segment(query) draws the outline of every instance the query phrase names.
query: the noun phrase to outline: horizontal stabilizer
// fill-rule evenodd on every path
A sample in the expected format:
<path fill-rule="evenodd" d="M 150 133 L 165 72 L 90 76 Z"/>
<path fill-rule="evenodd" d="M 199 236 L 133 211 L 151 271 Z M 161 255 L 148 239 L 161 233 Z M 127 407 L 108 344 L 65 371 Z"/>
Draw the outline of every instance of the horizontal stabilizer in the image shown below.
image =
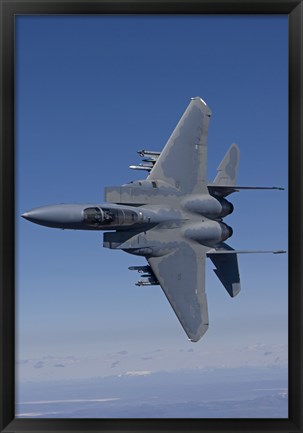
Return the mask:
<path fill-rule="evenodd" d="M 211 183 L 207 185 L 210 194 L 214 196 L 224 197 L 232 193 L 237 192 L 241 190 L 283 190 L 285 189 L 281 187 L 255 186 L 247 186 L 225 185 L 216 185 L 212 183 Z"/>
<path fill-rule="evenodd" d="M 238 265 L 237 254 L 246 253 L 270 253 L 277 254 L 286 253 L 286 250 L 235 250 L 225 243 L 221 243 L 218 249 L 211 249 L 206 253 L 216 267 L 214 271 L 221 282 L 231 297 L 235 297 L 239 293 L 241 289 L 239 272 Z"/>
<path fill-rule="evenodd" d="M 207 252 L 207 256 L 216 255 L 235 254 L 241 254 L 260 253 L 266 253 L 281 254 L 286 253 L 286 250 L 234 250 L 216 249 L 212 249 Z"/>

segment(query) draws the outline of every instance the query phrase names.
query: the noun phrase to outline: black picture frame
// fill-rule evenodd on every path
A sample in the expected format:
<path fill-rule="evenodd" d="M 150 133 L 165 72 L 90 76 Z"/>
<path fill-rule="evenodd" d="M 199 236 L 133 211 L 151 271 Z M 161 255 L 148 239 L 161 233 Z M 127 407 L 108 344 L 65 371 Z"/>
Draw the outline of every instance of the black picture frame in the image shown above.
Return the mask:
<path fill-rule="evenodd" d="M 0 197 L 0 314 L 1 322 L 0 345 L 1 366 L 0 375 L 0 432 L 70 432 L 109 431 L 124 432 L 128 431 L 153 432 L 182 431 L 225 432 L 303 432 L 302 390 L 303 386 L 303 372 L 302 345 L 303 341 L 302 304 L 302 231 L 303 157 L 302 136 L 303 94 L 302 71 L 303 59 L 302 53 L 303 33 L 303 3 L 298 0 L 163 0 L 63 0 L 59 1 L 49 0 L 0 0 L 1 58 L 1 71 L 0 162 L 1 166 Z M 14 263 L 15 245 L 14 219 L 15 201 L 14 182 L 15 178 L 14 159 L 14 20 L 16 15 L 25 14 L 109 14 L 281 14 L 288 15 L 289 25 L 289 230 L 289 419 L 283 419 L 35 419 L 15 419 L 15 298 L 14 291 L 15 269 Z"/>

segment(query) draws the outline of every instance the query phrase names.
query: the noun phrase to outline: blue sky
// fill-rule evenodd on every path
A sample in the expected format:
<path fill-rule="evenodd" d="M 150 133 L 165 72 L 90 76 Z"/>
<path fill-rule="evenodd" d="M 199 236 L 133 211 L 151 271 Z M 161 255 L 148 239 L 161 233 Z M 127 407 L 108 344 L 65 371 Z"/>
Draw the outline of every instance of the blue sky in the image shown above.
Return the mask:
<path fill-rule="evenodd" d="M 287 350 L 287 255 L 244 255 L 239 257 L 242 291 L 236 299 L 230 299 L 213 272 L 211 262 L 207 264 L 207 290 L 210 320 L 210 329 L 200 342 L 195 344 L 189 342 L 159 287 L 136 288 L 137 275 L 127 269 L 130 265 L 144 264 L 144 259 L 102 248 L 102 233 L 94 233 L 54 230 L 34 225 L 19 217 L 23 212 L 42 205 L 60 203 L 102 203 L 104 186 L 118 185 L 140 178 L 142 174 L 129 170 L 128 166 L 141 160 L 135 152 L 143 148 L 161 151 L 192 96 L 201 96 L 212 110 L 208 141 L 208 179 L 213 180 L 218 165 L 231 143 L 236 142 L 241 152 L 238 185 L 287 186 L 288 117 L 287 50 L 287 17 L 279 16 L 240 17 L 190 16 L 143 17 L 83 16 L 23 16 L 16 19 L 16 160 L 17 180 L 16 184 L 17 354 L 19 360 L 40 360 L 46 357 L 82 359 L 75 375 L 83 376 L 115 374 L 100 361 L 106 354 L 127 351 L 137 370 L 144 369 L 136 358 L 145 351 L 165 348 L 166 354 L 158 364 L 148 366 L 148 370 L 172 370 L 172 366 L 196 368 L 207 352 L 209 365 L 222 365 L 222 356 L 227 364 L 239 366 L 239 348 L 266 346 Z M 243 191 L 230 196 L 236 211 L 225 220 L 235 230 L 229 244 L 238 249 L 287 249 L 287 191 Z M 24 369 L 20 367 L 17 374 L 20 381 L 71 377 L 66 370 Z M 187 351 L 193 348 L 200 355 L 193 359 L 191 351 L 177 359 L 180 348 Z"/>

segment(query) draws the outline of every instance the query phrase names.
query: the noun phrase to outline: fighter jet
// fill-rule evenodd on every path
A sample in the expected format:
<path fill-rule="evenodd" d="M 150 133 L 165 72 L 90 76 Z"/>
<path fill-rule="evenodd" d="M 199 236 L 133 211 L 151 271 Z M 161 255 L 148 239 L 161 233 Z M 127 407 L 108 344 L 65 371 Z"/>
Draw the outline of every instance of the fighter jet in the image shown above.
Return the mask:
<path fill-rule="evenodd" d="M 122 250 L 133 255 L 145 257 L 148 263 L 144 266 L 130 266 L 129 270 L 136 270 L 142 274 L 137 286 L 160 285 L 171 306 L 190 340 L 196 342 L 204 335 L 209 325 L 207 299 L 205 289 L 205 273 L 206 257 L 210 258 L 215 267 L 214 271 L 230 296 L 235 297 L 240 291 L 240 280 L 237 253 L 258 252 L 282 253 L 286 251 L 257 251 L 235 250 L 224 242 L 233 235 L 233 229 L 222 220 L 233 212 L 233 205 L 225 197 L 241 189 L 284 189 L 275 187 L 254 187 L 236 186 L 240 151 L 236 144 L 232 144 L 219 166 L 216 177 L 211 183 L 207 183 L 207 138 L 211 111 L 205 102 L 199 97 L 193 97 L 169 139 L 161 152 L 142 150 L 138 152 L 143 158 L 143 164 L 131 166 L 129 168 L 148 171 L 146 179 L 134 181 L 117 187 L 105 187 L 105 204 L 63 204 L 40 207 L 25 213 L 21 216 L 34 223 L 53 228 L 81 230 L 104 230 L 103 244 L 105 248 Z"/>

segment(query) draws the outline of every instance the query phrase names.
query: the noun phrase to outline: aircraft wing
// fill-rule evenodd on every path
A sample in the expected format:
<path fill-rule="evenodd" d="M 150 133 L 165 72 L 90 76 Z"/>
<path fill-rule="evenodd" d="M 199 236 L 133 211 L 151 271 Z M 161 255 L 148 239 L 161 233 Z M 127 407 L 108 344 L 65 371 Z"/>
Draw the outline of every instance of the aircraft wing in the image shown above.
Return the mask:
<path fill-rule="evenodd" d="M 172 252 L 164 256 L 147 258 L 149 264 L 187 335 L 191 341 L 195 342 L 199 340 L 208 329 L 208 311 L 207 300 L 205 290 L 205 268 L 206 252 L 209 248 L 182 240 L 176 249 Z"/>
<path fill-rule="evenodd" d="M 149 180 L 162 180 L 184 193 L 208 193 L 207 182 L 207 137 L 209 120 L 211 115 L 211 111 L 204 101 L 200 97 L 193 98 L 187 108 L 154 165 L 148 177 Z"/>

